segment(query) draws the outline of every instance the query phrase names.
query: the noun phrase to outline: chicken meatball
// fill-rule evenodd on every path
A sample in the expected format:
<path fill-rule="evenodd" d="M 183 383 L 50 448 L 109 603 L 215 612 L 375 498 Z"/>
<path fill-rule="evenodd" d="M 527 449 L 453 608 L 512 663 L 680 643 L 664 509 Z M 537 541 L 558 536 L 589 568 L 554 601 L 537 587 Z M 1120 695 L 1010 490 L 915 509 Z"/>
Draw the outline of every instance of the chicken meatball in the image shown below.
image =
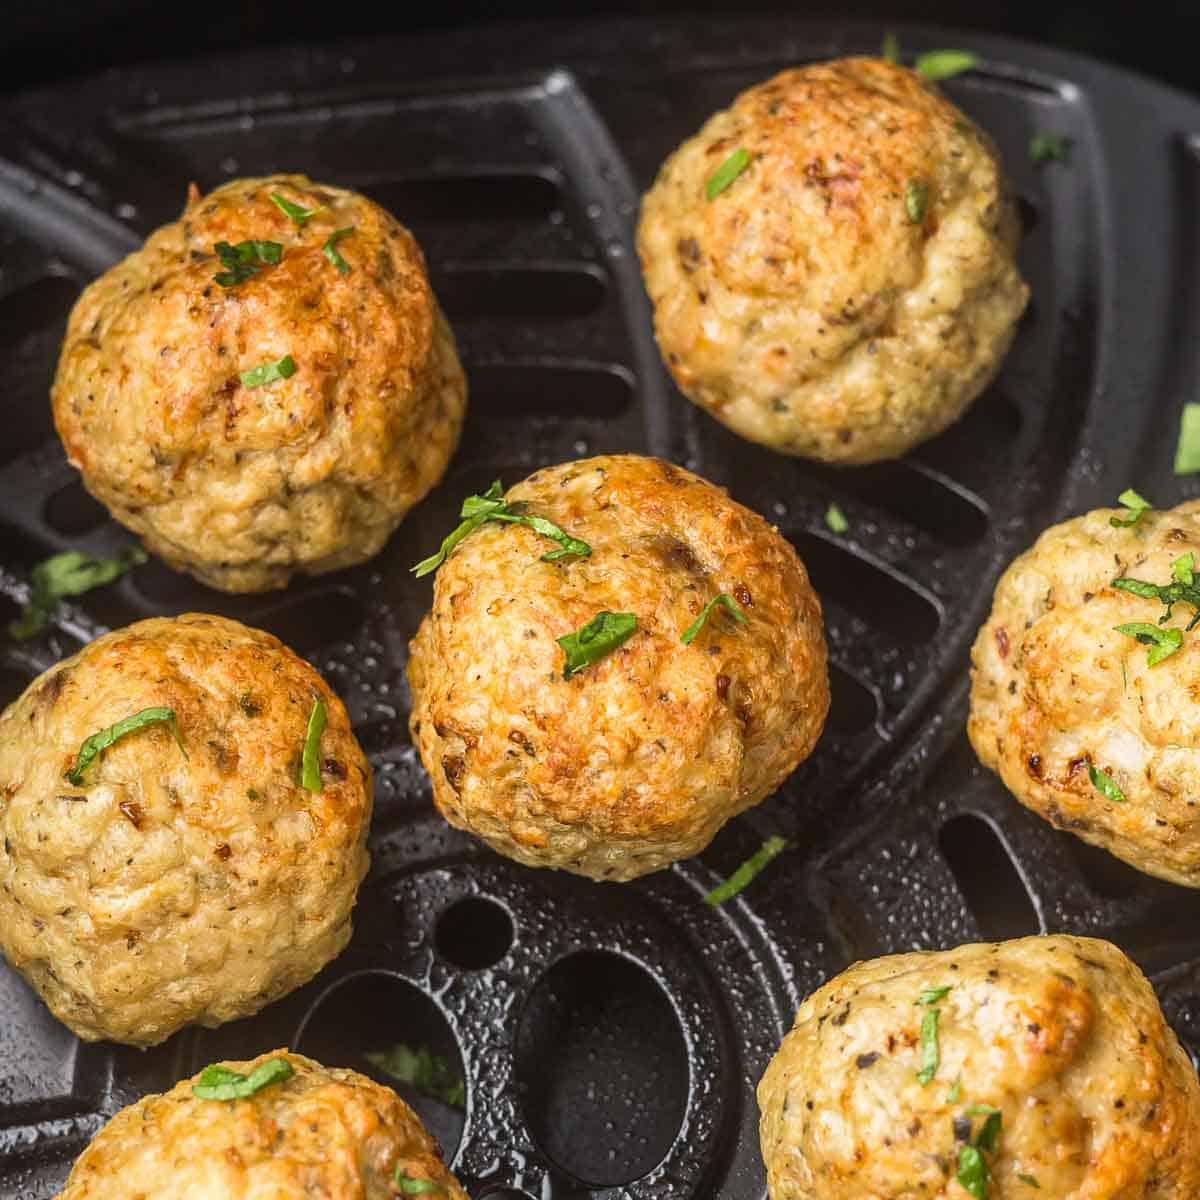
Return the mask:
<path fill-rule="evenodd" d="M 1010 565 L 997 586 L 992 611 L 974 643 L 969 738 L 984 765 L 996 771 L 1018 800 L 1055 825 L 1107 850 L 1142 871 L 1187 886 L 1200 888 L 1200 717 L 1193 698 L 1200 693 L 1200 632 L 1183 632 L 1200 609 L 1200 588 L 1192 589 L 1193 565 L 1200 569 L 1200 501 L 1190 501 L 1165 512 L 1143 512 L 1133 525 L 1111 523 L 1129 519 L 1102 509 L 1052 527 Z"/>
<path fill-rule="evenodd" d="M 771 1200 L 1033 1200 L 1189 1200 L 1200 1193 L 1200 1085 L 1186 1054 L 1162 1015 L 1152 988 L 1136 966 L 1109 942 L 1086 938 L 1050 936 L 892 956 L 854 965 L 809 996 L 759 1084 L 760 1132 Z"/>
<path fill-rule="evenodd" d="M 149 619 L 101 637 L 39 677 L 0 716 L 0 949 L 60 1020 L 81 1037 L 153 1046 L 192 1021 L 211 1026 L 252 1014 L 306 981 L 343 949 L 351 934 L 351 908 L 369 862 L 365 844 L 372 802 L 371 773 L 342 705 L 313 668 L 271 636 L 222 618 L 192 614 L 173 619 Z"/>
<path fill-rule="evenodd" d="M 896 457 L 955 422 L 995 374 L 1029 294 L 1013 260 L 1020 232 L 1016 210 L 990 138 L 916 73 L 883 60 L 852 58 L 787 70 L 743 93 L 667 159 L 643 204 L 637 241 L 661 352 L 684 395 L 742 436 L 785 453 L 840 463 L 865 463 Z"/>
<path fill-rule="evenodd" d="M 119 1112 L 97 1135 L 74 1166 L 60 1200 L 312 1200 L 392 1200 L 401 1195 L 423 1194 L 439 1200 L 468 1200 L 465 1192 L 443 1164 L 438 1146 L 411 1109 L 389 1089 L 351 1070 L 326 1067 L 301 1055 L 278 1050 L 252 1061 L 216 1064 L 161 1095 L 149 1095 Z M 211 1099 L 203 1081 L 223 1071 L 255 1081 L 255 1071 L 265 1082 L 244 1099 Z"/>
<path fill-rule="evenodd" d="M 481 525 L 460 542 L 437 574 L 432 607 L 411 645 L 412 735 L 432 780 L 434 800 L 449 822 L 477 834 L 497 851 L 528 865 L 558 867 L 597 879 L 629 880 L 701 851 L 725 822 L 774 791 L 812 750 L 828 710 L 829 692 L 820 605 L 796 552 L 768 523 L 704 480 L 663 461 L 617 455 L 569 463 L 537 472 L 506 494 L 506 509 L 576 540 L 574 553 L 529 525 L 493 521 Z"/>
<path fill-rule="evenodd" d="M 167 563 L 223 590 L 241 592 L 283 587 L 295 572 L 319 574 L 362 561 L 377 553 L 406 512 L 438 481 L 457 443 L 465 410 L 465 385 L 451 333 L 432 293 L 422 254 L 410 233 L 378 205 L 350 191 L 313 183 L 302 175 L 235 180 L 202 198 L 194 189 L 181 219 L 154 232 L 144 246 L 86 288 L 72 312 L 53 390 L 53 417 L 69 458 L 89 491 Z"/>

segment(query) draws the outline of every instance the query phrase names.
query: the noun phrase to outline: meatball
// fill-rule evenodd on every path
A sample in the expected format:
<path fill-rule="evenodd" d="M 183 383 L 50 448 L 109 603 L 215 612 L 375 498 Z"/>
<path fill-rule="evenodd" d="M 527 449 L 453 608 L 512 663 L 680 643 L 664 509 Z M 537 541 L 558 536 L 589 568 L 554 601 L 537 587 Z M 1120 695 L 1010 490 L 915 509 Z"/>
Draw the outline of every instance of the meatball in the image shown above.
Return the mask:
<path fill-rule="evenodd" d="M 436 576 L 433 603 L 411 646 L 412 735 L 432 780 L 434 801 L 450 823 L 477 834 L 497 851 L 528 865 L 558 867 L 597 879 L 628 880 L 702 851 L 725 821 L 773 792 L 813 749 L 828 710 L 829 692 L 820 605 L 795 550 L 765 521 L 698 476 L 659 460 L 617 455 L 569 463 L 537 472 L 507 493 L 507 503 L 524 515 L 551 521 L 591 553 L 544 561 L 556 543 L 526 525 L 485 523 L 460 543 Z M 579 632 L 581 644 L 606 622 L 599 639 L 577 650 L 602 650 L 581 667 L 561 640 Z"/>
<path fill-rule="evenodd" d="M 440 1200 L 468 1200 L 465 1192 L 443 1164 L 438 1147 L 412 1110 L 389 1089 L 351 1070 L 326 1067 L 299 1054 L 278 1050 L 249 1062 L 215 1064 L 245 1077 L 269 1063 L 286 1063 L 276 1071 L 286 1077 L 263 1086 L 247 1098 L 230 1101 L 201 1098 L 192 1091 L 205 1074 L 182 1081 L 166 1094 L 147 1096 L 119 1112 L 96 1136 L 74 1166 L 60 1200 L 290 1200 L 326 1197 L 342 1200 L 395 1200 L 396 1195 L 417 1194 L 414 1188 L 403 1190 L 403 1181 L 425 1181 L 435 1186 L 421 1191 Z"/>
<path fill-rule="evenodd" d="M 852 966 L 808 997 L 759 1084 L 760 1132 L 771 1200 L 883 1200 L 889 1198 L 1023 1200 L 1043 1195 L 1058 1200 L 1189 1200 L 1200 1193 L 1200 1090 L 1195 1071 L 1162 1014 L 1151 986 L 1135 965 L 1110 943 L 1088 938 L 1049 936 L 886 957 Z"/>
<path fill-rule="evenodd" d="M 67 454 L 90 492 L 169 564 L 223 590 L 241 592 L 283 587 L 296 571 L 318 575 L 374 556 L 409 509 L 438 481 L 457 443 L 465 410 L 465 385 L 451 333 L 432 293 L 421 251 L 407 229 L 366 197 L 291 175 L 232 181 L 203 198 L 194 189 L 181 219 L 159 229 L 134 253 L 86 288 L 72 312 L 53 390 L 53 415 Z"/>
<path fill-rule="evenodd" d="M 955 422 L 995 374 L 1029 294 L 1013 261 L 1020 225 L 992 140 L 916 73 L 880 59 L 850 58 L 788 70 L 744 92 L 668 158 L 643 203 L 637 240 L 661 351 L 682 392 L 740 435 L 785 453 L 840 463 L 865 463 L 896 457 Z"/>
<path fill-rule="evenodd" d="M 81 1037 L 152 1046 L 192 1021 L 211 1026 L 254 1013 L 311 978 L 348 943 L 355 894 L 369 864 L 365 844 L 372 802 L 371 774 L 342 705 L 313 668 L 271 636 L 223 618 L 192 614 L 173 619 L 149 619 L 102 637 L 40 676 L 0 717 L 0 949 L 61 1020 Z"/>
<path fill-rule="evenodd" d="M 1099 510 L 1052 527 L 1009 566 L 996 588 L 992 611 L 974 643 L 969 738 L 984 765 L 996 771 L 1017 799 L 1056 826 L 1072 832 L 1150 874 L 1188 886 L 1200 886 L 1200 718 L 1193 698 L 1200 693 L 1200 633 L 1182 632 L 1199 610 L 1185 601 L 1178 602 L 1164 626 L 1157 623 L 1168 611 L 1163 601 L 1126 591 L 1125 577 L 1152 585 L 1180 585 L 1176 572 L 1200 561 L 1200 501 L 1189 501 L 1170 511 L 1144 512 L 1133 526 L 1113 526 L 1113 510 Z"/>

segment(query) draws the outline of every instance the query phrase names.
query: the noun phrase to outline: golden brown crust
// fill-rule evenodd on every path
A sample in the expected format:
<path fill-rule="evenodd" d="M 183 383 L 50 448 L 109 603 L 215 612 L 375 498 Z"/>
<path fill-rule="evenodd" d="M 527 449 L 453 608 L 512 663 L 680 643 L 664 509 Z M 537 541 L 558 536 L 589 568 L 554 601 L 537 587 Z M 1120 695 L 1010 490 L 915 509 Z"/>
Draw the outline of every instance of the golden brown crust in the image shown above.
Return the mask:
<path fill-rule="evenodd" d="M 784 452 L 851 464 L 896 457 L 955 421 L 992 377 L 1007 349 L 1028 294 L 1012 260 L 1019 234 L 1016 211 L 991 140 L 915 72 L 878 59 L 850 58 L 788 70 L 743 93 L 670 156 L 643 202 L 638 243 L 662 355 L 683 392 L 739 434 Z M 711 202 L 705 181 L 738 148 L 751 154 L 750 166 Z M 912 221 L 905 196 L 913 180 L 929 187 L 923 220 Z"/>
<path fill-rule="evenodd" d="M 393 1091 L 353 1071 L 327 1067 L 281 1048 L 251 1061 L 220 1064 L 245 1074 L 269 1059 L 285 1057 L 295 1072 L 289 1079 L 263 1088 L 246 1100 L 227 1102 L 198 1099 L 191 1090 L 198 1076 L 180 1082 L 167 1094 L 147 1096 L 119 1112 L 94 1139 L 76 1163 L 59 1200 L 394 1200 L 400 1193 L 391 1181 L 397 1168 L 410 1178 L 437 1183 L 441 1200 L 467 1200 L 467 1196 L 441 1160 L 437 1146 L 414 1113 Z"/>
<path fill-rule="evenodd" d="M 507 494 L 591 545 L 591 557 L 544 564 L 539 557 L 554 545 L 525 527 L 488 524 L 463 541 L 436 575 L 433 605 L 411 647 L 412 730 L 443 815 L 512 858 L 605 879 L 629 879 L 700 851 L 727 819 L 771 794 L 812 750 L 830 704 L 819 600 L 795 551 L 767 522 L 695 475 L 659 460 L 612 455 L 540 470 Z M 564 656 L 555 639 L 575 631 L 603 610 L 636 613 L 639 629 L 625 645 L 569 680 L 562 679 Z M 719 609 L 691 646 L 679 642 L 706 602 L 723 590 L 740 598 L 750 624 L 740 627 Z"/>
<path fill-rule="evenodd" d="M 987 1200 L 1028 1200 L 1031 1195 L 1066 1200 L 1189 1200 L 1200 1193 L 1200 1085 L 1189 1060 L 1163 1017 L 1152 989 L 1137 967 L 1109 942 L 1055 935 L 963 947 L 945 952 L 898 955 L 856 964 L 809 996 L 759 1085 L 760 1131 L 771 1200 L 968 1200 L 969 1193 L 955 1180 L 958 1151 L 954 1126 L 975 1105 L 1000 1109 L 1001 1131 L 996 1152 L 986 1156 L 990 1171 Z M 928 1086 L 919 1083 L 921 991 L 950 987 L 938 1002 L 940 1065 Z M 978 1136 L 983 1119 L 975 1112 L 971 1136 Z"/>
<path fill-rule="evenodd" d="M 1173 582 L 1172 563 L 1189 552 L 1200 565 L 1200 502 L 1189 501 L 1169 511 L 1144 513 L 1133 528 L 1112 527 L 1113 510 L 1098 510 L 1052 527 L 1007 569 L 996 588 L 993 607 L 974 644 L 969 737 L 983 764 L 996 771 L 1017 799 L 1052 823 L 1106 849 L 1141 870 L 1187 886 L 1200 887 L 1200 730 L 1195 701 L 1200 694 L 1200 632 L 1185 635 L 1181 649 L 1155 666 L 1147 664 L 1147 647 L 1113 627 L 1134 622 L 1156 623 L 1164 611 L 1162 604 L 1111 587 L 1112 580 L 1123 575 L 1158 584 Z M 1110 775 L 1126 797 L 1124 802 L 1105 798 L 1090 780 L 1089 763 Z M 1177 605 L 1168 626 L 1182 630 L 1195 613 L 1187 603 Z"/>
<path fill-rule="evenodd" d="M 194 615 L 144 621 L 100 638 L 41 676 L 0 717 L 0 948 L 63 1022 L 79 1035 L 151 1046 L 190 1022 L 212 1025 L 251 1014 L 311 978 L 349 940 L 351 908 L 368 864 L 365 842 L 371 811 L 371 774 L 342 705 L 313 668 L 269 635 L 217 616 Z M 186 758 L 162 723 L 128 734 L 93 761 L 78 788 L 64 778 L 85 738 L 147 707 L 174 708 Z M 317 794 L 299 788 L 300 759 L 314 698 L 325 702 L 328 722 L 321 739 L 322 790 Z"/>
<path fill-rule="evenodd" d="M 321 574 L 375 554 L 403 516 L 439 479 L 459 437 L 465 408 L 465 384 L 451 335 L 431 290 L 420 250 L 409 232 L 381 208 L 360 195 L 291 175 L 232 181 L 204 197 L 192 196 L 182 218 L 154 232 L 144 246 L 86 288 L 72 313 L 53 391 L 54 419 L 70 460 L 91 492 L 170 564 L 227 591 L 253 591 L 283 586 L 295 571 Z M 213 244 L 258 239 L 282 243 L 283 259 L 232 289 L 213 282 L 220 267 Z M 291 354 L 297 369 L 290 378 L 252 389 L 242 385 L 238 373 Z M 270 201 L 272 190 L 319 212 L 300 229 Z M 351 270 L 340 274 L 321 251 L 333 230 L 353 228 L 336 246 Z"/>

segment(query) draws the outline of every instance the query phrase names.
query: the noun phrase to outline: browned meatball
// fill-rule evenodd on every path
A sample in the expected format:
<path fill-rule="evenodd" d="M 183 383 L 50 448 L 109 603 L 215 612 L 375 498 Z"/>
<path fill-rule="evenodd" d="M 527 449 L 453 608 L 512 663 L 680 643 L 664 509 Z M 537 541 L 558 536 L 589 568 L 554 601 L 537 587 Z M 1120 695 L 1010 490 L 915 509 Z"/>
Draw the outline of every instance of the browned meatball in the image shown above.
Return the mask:
<path fill-rule="evenodd" d="M 433 296 L 420 250 L 409 232 L 379 206 L 352 192 L 282 175 L 232 181 L 205 197 L 193 194 L 181 219 L 165 226 L 84 292 L 72 313 L 53 391 L 54 418 L 68 455 L 89 490 L 169 564 L 226 591 L 253 591 L 282 587 L 295 572 L 318 574 L 374 556 L 404 515 L 439 479 L 458 441 L 465 408 L 465 384 L 450 332 Z M 279 262 L 251 261 L 254 273 L 235 283 L 214 248 L 272 242 Z M 250 371 L 289 360 L 295 372 L 259 383 Z M 273 194 L 314 214 L 299 225 L 272 201 Z M 326 248 L 346 266 L 339 271 Z"/>
<path fill-rule="evenodd" d="M 1015 207 L 991 140 L 917 73 L 878 59 L 850 58 L 788 70 L 744 92 L 669 157 L 643 203 L 638 243 L 660 348 L 677 383 L 688 397 L 744 437 L 788 453 L 847 464 L 895 458 L 954 422 L 992 378 L 1009 345 L 1029 293 L 1012 259 L 1019 234 Z M 708 195 L 720 168 L 746 164 L 719 194 Z"/>
<path fill-rule="evenodd" d="M 760 1130 L 771 1200 L 1036 1200 L 1191 1200 L 1200 1194 L 1200 1090 L 1195 1071 L 1163 1016 L 1149 983 L 1134 964 L 1109 942 L 1055 935 L 893 956 L 854 965 L 808 997 L 759 1085 Z"/>
<path fill-rule="evenodd" d="M 506 496 L 527 515 L 548 519 L 590 547 L 590 556 L 541 561 L 556 544 L 524 525 L 486 524 L 463 540 L 436 576 L 433 606 L 413 642 L 409 670 L 413 696 L 412 733 L 433 782 L 434 800 L 449 821 L 484 838 L 494 849 L 529 865 L 559 867 L 599 879 L 627 880 L 701 851 L 727 819 L 771 794 L 812 750 L 827 714 L 829 695 L 820 605 L 794 548 L 763 520 L 697 476 L 662 461 L 634 456 L 598 457 L 538 471 Z M 567 679 L 560 638 L 581 629 L 603 612 L 632 615 L 637 628 L 626 641 Z M 720 593 L 729 595 L 745 623 L 726 607 L 715 607 L 690 645 L 680 637 Z"/>
<path fill-rule="evenodd" d="M 192 1091 L 203 1073 L 181 1082 L 166 1094 L 148 1096 L 118 1113 L 97 1135 L 74 1166 L 60 1200 L 394 1200 L 398 1195 L 421 1194 L 433 1200 L 467 1200 L 466 1194 L 443 1164 L 438 1147 L 409 1107 L 389 1089 L 350 1070 L 326 1067 L 298 1054 L 278 1050 L 251 1061 L 217 1064 L 244 1076 L 270 1062 L 283 1060 L 292 1072 L 287 1078 L 264 1086 L 248 1098 L 229 1101 L 203 1099 Z M 415 1191 L 422 1181 L 434 1188 Z"/>
<path fill-rule="evenodd" d="M 224 618 L 195 615 L 141 622 L 101 637 L 41 676 L 0 717 L 0 948 L 60 1019 L 81 1037 L 153 1045 L 190 1022 L 212 1025 L 250 1015 L 309 979 L 348 943 L 356 891 L 369 865 L 365 844 L 372 803 L 371 774 L 342 705 L 313 668 L 269 635 Z M 327 718 L 317 746 L 320 791 L 302 787 L 301 763 L 311 716 L 319 700 Z M 147 709 L 174 713 L 132 729 L 88 761 L 85 740 Z"/>

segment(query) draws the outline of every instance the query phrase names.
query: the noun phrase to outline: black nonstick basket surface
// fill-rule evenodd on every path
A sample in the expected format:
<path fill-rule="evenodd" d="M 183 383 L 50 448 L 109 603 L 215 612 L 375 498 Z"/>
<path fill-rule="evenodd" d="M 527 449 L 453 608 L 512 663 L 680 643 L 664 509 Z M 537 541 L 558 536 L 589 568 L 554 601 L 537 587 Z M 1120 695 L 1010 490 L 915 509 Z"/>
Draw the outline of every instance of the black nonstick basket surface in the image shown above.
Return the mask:
<path fill-rule="evenodd" d="M 150 615 L 210 609 L 271 630 L 312 660 L 343 696 L 377 773 L 372 858 L 350 947 L 309 985 L 255 1017 L 213 1030 L 187 1030 L 152 1052 L 75 1041 L 14 973 L 0 967 L 0 1195 L 29 1200 L 53 1196 L 83 1145 L 116 1109 L 213 1061 L 290 1045 L 327 1063 L 374 1072 L 364 1053 L 401 1040 L 446 1056 L 467 1082 L 465 1110 L 398 1086 L 438 1137 L 474 1197 L 760 1200 L 765 1191 L 753 1088 L 804 995 L 854 958 L 1053 930 L 1111 937 L 1151 975 L 1170 1019 L 1189 1046 L 1200 1047 L 1200 893 L 1154 881 L 1032 817 L 978 766 L 964 736 L 968 650 L 1001 567 L 1046 525 L 1136 487 L 1161 507 L 1200 491 L 1170 469 L 1182 403 L 1199 396 L 1200 102 L 1092 61 L 996 38 L 898 27 L 906 54 L 946 45 L 976 50 L 980 68 L 945 84 L 946 92 L 995 136 L 1020 194 L 1026 233 L 1020 260 L 1034 297 L 1000 377 L 960 423 L 899 463 L 832 471 L 740 442 L 677 395 L 659 363 L 631 239 L 639 198 L 668 150 L 743 88 L 788 64 L 879 49 L 883 28 L 761 19 L 525 27 L 267 52 L 129 71 L 15 99 L 0 111 L 0 621 L 17 613 L 32 564 L 69 546 L 108 553 L 129 539 L 83 491 L 52 434 L 47 393 L 67 313 L 82 286 L 181 210 L 187 186 L 286 169 L 362 190 L 395 212 L 419 236 L 470 374 L 470 409 L 463 443 L 444 480 L 372 563 L 262 597 L 228 598 L 150 561 L 117 585 L 82 597 L 41 640 L 0 645 L 2 700 L 99 631 Z M 730 824 L 701 857 L 631 884 L 606 886 L 508 863 L 442 822 L 407 734 L 406 648 L 431 595 L 407 570 L 454 525 L 463 495 L 572 457 L 621 450 L 658 454 L 696 470 L 775 522 L 801 552 L 824 602 L 833 663 L 833 712 L 818 751 L 773 798 Z M 792 845 L 739 899 L 713 911 L 701 897 L 772 833 Z M 1034 167 L 1026 149 L 1035 130 L 1068 135 L 1070 161 Z M 836 501 L 851 527 L 836 537 L 822 519 Z"/>

